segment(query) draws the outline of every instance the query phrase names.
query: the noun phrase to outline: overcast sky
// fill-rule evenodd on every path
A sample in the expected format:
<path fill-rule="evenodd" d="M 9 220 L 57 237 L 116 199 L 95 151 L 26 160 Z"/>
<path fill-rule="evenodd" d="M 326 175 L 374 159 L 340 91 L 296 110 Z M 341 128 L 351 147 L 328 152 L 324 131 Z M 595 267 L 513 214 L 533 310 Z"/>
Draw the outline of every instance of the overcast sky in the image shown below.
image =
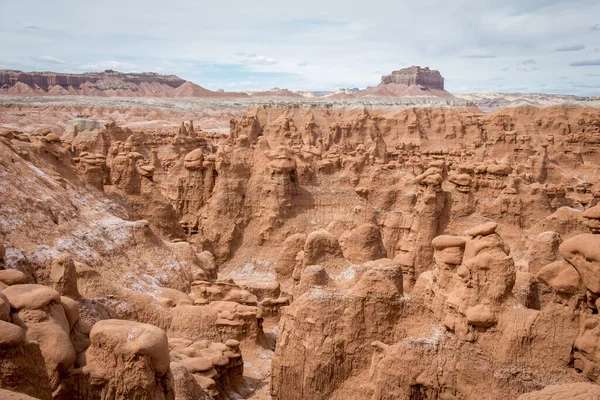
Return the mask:
<path fill-rule="evenodd" d="M 476 92 L 487 91 L 564 93 L 586 95 L 600 95 L 600 0 L 428 0 L 403 1 L 306 0 L 293 2 L 278 0 L 235 1 L 167 0 L 105 0 L 101 1 L 69 0 L 0 0 L 0 69 L 39 70 L 78 72 L 112 69 L 124 72 L 152 71 L 178 75 L 210 89 L 241 90 L 269 89 L 276 86 L 294 89 L 333 90 L 344 87 L 364 87 L 378 84 L 382 75 L 403 67 L 418 65 L 440 70 L 446 81 L 446 88 L 453 92 Z"/>

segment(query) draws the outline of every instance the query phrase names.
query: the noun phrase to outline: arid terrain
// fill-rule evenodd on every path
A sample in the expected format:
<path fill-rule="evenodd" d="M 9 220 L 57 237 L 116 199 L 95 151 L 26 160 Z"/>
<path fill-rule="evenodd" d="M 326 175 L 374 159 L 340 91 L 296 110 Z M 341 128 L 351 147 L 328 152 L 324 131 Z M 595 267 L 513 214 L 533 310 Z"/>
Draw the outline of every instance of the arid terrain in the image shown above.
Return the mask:
<path fill-rule="evenodd" d="M 174 76 L 152 75 L 152 82 L 140 81 L 139 74 L 104 73 L 66 76 L 5 74 L 0 99 L 0 398 L 56 400 L 160 399 L 391 400 L 600 399 L 600 108 L 596 99 L 544 97 L 535 105 L 508 104 L 521 98 L 506 96 L 498 109 L 498 96 L 486 94 L 457 97 L 445 91 L 440 72 L 413 66 L 384 76 L 380 85 L 357 94 L 304 97 L 283 89 L 254 93 L 204 92 Z"/>

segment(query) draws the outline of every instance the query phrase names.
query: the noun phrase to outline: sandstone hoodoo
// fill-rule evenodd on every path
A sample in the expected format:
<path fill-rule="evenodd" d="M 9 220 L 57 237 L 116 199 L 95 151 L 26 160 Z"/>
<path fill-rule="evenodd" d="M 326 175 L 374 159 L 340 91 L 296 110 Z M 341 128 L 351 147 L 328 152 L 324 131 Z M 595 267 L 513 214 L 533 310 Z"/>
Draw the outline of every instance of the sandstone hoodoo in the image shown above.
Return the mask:
<path fill-rule="evenodd" d="M 511 107 L 488 113 L 462 105 L 446 91 L 440 72 L 413 66 L 387 75 L 377 87 L 351 93 L 343 100 L 307 101 L 286 90 L 273 90 L 238 101 L 172 76 L 108 72 L 78 75 L 41 73 L 3 75 L 5 93 L 44 93 L 45 99 L 13 96 L 0 101 L 0 397 L 51 400 L 209 400 L 255 399 L 260 400 L 393 400 L 600 399 L 600 108 L 572 104 L 548 107 Z M 128 94 L 152 99 L 116 99 Z"/>

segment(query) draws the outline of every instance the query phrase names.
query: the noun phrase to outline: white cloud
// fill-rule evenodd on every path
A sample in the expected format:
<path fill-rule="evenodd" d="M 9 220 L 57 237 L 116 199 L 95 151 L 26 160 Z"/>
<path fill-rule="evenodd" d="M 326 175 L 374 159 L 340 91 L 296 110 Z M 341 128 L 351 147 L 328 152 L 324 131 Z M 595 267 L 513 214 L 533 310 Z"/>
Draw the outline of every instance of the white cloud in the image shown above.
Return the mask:
<path fill-rule="evenodd" d="M 493 59 L 498 57 L 496 55 L 486 54 L 467 54 L 469 55 L 465 55 L 461 56 L 462 58 L 471 59 Z"/>
<path fill-rule="evenodd" d="M 42 56 L 32 56 L 31 58 L 35 61 L 52 64 L 67 64 L 67 61 L 62 60 L 52 56 L 46 55 Z"/>
<path fill-rule="evenodd" d="M 536 60 L 532 59 L 528 59 L 520 63 L 522 65 L 532 65 L 537 64 Z"/>
<path fill-rule="evenodd" d="M 584 45 L 573 45 L 571 46 L 565 46 L 559 47 L 555 50 L 558 52 L 568 52 L 584 50 L 586 46 Z"/>
<path fill-rule="evenodd" d="M 247 55 L 246 58 L 241 62 L 248 65 L 273 65 L 277 64 L 277 60 L 260 55 L 256 55 L 252 54 L 253 55 Z"/>
<path fill-rule="evenodd" d="M 595 59 L 597 60 L 590 60 L 576 61 L 569 64 L 569 65 L 574 67 L 589 66 L 600 66 L 600 59 Z"/>
<path fill-rule="evenodd" d="M 121 72 L 139 72 L 139 68 L 138 65 L 130 63 L 125 62 L 113 61 L 99 61 L 101 62 L 81 64 L 77 66 L 77 69 L 83 71 L 89 71 L 91 72 L 109 70 L 117 70 Z"/>

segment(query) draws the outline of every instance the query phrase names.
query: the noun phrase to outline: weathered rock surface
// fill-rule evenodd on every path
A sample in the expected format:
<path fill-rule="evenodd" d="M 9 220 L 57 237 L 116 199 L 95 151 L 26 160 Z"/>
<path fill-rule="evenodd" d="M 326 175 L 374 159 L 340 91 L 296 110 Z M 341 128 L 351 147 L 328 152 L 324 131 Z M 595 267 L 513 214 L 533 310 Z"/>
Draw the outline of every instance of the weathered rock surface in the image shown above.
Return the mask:
<path fill-rule="evenodd" d="M 588 395 L 600 380 L 600 302 L 598 238 L 600 231 L 599 193 L 600 115 L 597 109 L 576 107 L 506 109 L 489 114 L 451 108 L 376 109 L 274 108 L 264 106 L 232 119 L 229 135 L 206 132 L 193 116 L 161 131 L 124 128 L 105 119 L 96 122 L 89 114 L 110 115 L 111 110 L 63 110 L 67 127 L 0 130 L 0 388 L 44 399 L 155 398 L 159 399 L 230 398 L 321 399 L 495 399 L 568 393 Z M 14 124 L 16 109 L 0 109 L 0 124 Z M 132 109 L 131 121 L 147 117 Z M 180 94 L 200 90 L 187 84 Z M 34 118 L 25 108 L 20 119 Z"/>
<path fill-rule="evenodd" d="M 402 69 L 397 71 L 393 71 L 390 75 L 383 76 L 381 80 L 381 84 L 388 84 L 392 83 L 405 85 L 409 86 L 414 85 L 418 85 L 429 88 L 444 90 L 444 79 L 438 71 L 429 69 L 428 67 L 422 68 L 418 66 L 414 66 Z"/>

